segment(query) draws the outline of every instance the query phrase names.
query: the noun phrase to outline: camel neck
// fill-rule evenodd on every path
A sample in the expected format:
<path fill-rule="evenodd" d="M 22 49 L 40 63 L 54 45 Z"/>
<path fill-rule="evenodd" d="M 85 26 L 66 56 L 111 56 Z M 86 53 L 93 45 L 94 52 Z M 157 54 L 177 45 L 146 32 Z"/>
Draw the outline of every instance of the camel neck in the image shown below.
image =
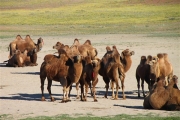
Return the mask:
<path fill-rule="evenodd" d="M 125 73 L 130 69 L 132 62 L 131 56 L 125 56 L 123 60 L 122 61 L 124 67 L 124 71 Z"/>

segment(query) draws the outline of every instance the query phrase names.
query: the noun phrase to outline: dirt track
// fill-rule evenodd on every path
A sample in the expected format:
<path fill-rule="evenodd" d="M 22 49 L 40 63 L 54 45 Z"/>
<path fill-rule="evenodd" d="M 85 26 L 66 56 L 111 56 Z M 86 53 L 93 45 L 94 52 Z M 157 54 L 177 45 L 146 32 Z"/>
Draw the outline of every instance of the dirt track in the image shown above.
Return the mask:
<path fill-rule="evenodd" d="M 137 83 L 135 77 L 135 72 L 136 68 L 140 61 L 140 57 L 143 55 L 155 55 L 162 52 L 168 53 L 171 62 L 174 70 L 174 74 L 180 77 L 180 38 L 174 38 L 148 37 L 145 35 L 113 34 L 106 34 L 104 35 L 93 35 L 55 36 L 57 37 L 51 36 L 42 37 L 44 40 L 45 44 L 42 50 L 38 54 L 38 66 L 33 67 L 15 68 L 11 68 L 5 67 L 4 60 L 7 60 L 8 54 L 9 54 L 6 47 L 14 38 L 8 39 L 1 39 L 0 66 L 0 115 L 5 114 L 11 114 L 14 119 L 39 116 L 51 116 L 65 114 L 75 115 L 77 114 L 84 115 L 91 114 L 97 116 L 108 116 L 120 114 L 147 114 L 149 113 L 154 114 L 158 114 L 161 116 L 177 116 L 180 114 L 177 112 L 164 111 L 152 110 L 147 110 L 143 109 L 143 98 L 137 98 Z M 129 71 L 127 72 L 125 80 L 125 86 L 126 100 L 122 100 L 121 88 L 119 91 L 119 100 L 111 100 L 111 90 L 109 90 L 108 99 L 103 98 L 105 92 L 104 83 L 101 76 L 99 76 L 99 82 L 96 89 L 98 102 L 93 102 L 93 98 L 89 96 L 87 102 L 82 102 L 75 97 L 76 93 L 75 87 L 73 87 L 72 92 L 71 102 L 65 103 L 60 103 L 62 96 L 62 88 L 59 83 L 53 82 L 52 88 L 52 92 L 56 100 L 55 102 L 50 102 L 49 99 L 48 92 L 45 88 L 46 98 L 47 102 L 40 102 L 41 96 L 39 73 L 40 66 L 42 62 L 45 55 L 50 53 L 52 54 L 56 51 L 51 48 L 58 41 L 59 41 L 65 44 L 72 45 L 74 38 L 79 38 L 81 43 L 88 39 L 92 41 L 93 46 L 97 48 L 98 52 L 98 57 L 100 58 L 104 55 L 105 51 L 105 47 L 108 45 L 112 47 L 112 45 L 116 45 L 120 53 L 124 49 L 128 48 L 131 50 L 135 51 L 135 55 L 132 56 L 133 63 Z M 35 36 L 31 36 L 35 42 L 40 36 Z M 145 89 L 147 93 L 148 88 L 145 82 Z M 178 83 L 179 88 L 180 87 L 180 83 Z M 47 84 L 45 84 L 46 89 Z"/>

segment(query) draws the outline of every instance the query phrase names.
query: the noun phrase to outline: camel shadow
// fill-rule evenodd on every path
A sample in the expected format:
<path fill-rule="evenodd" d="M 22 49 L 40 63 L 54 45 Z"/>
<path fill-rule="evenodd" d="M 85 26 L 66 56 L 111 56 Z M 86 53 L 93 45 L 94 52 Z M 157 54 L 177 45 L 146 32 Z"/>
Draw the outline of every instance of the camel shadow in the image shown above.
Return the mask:
<path fill-rule="evenodd" d="M 7 67 L 6 64 L 7 63 L 0 63 L 0 67 Z"/>
<path fill-rule="evenodd" d="M 131 91 L 127 91 L 125 92 L 126 98 L 127 99 L 134 99 L 141 100 L 145 98 L 143 97 L 138 97 L 137 93 L 135 91 L 137 90 L 133 90 Z M 99 95 L 100 95 L 104 96 L 106 92 L 107 91 L 99 91 L 97 90 L 96 94 Z M 118 97 L 120 98 L 124 97 L 122 95 L 122 91 L 119 91 L 118 93 Z M 108 97 L 110 97 L 112 96 L 112 90 L 108 91 L 108 95 L 107 93 Z"/>
<path fill-rule="evenodd" d="M 40 72 L 11 72 L 11 74 L 23 74 L 36 75 L 40 75 Z"/>
<path fill-rule="evenodd" d="M 126 108 L 137 109 L 144 109 L 143 106 L 133 106 L 123 105 L 119 105 L 115 104 L 112 106 L 117 106 Z"/>
<path fill-rule="evenodd" d="M 1 96 L 0 99 L 7 100 L 17 100 L 32 101 L 41 101 L 41 94 L 29 94 L 23 93 L 19 93 L 17 94 L 9 94 L 12 96 L 5 97 Z M 53 94 L 53 96 L 55 99 L 56 100 L 61 100 L 61 99 L 63 95 L 64 94 Z M 50 101 L 50 98 L 48 93 L 46 94 L 44 94 L 44 95 L 46 99 L 46 100 Z"/>

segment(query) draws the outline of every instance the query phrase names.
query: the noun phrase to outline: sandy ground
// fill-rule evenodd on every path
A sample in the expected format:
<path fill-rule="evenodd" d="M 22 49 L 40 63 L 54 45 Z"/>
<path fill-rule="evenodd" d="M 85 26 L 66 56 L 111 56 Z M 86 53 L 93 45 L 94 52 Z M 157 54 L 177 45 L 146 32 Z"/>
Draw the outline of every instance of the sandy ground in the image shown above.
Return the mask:
<path fill-rule="evenodd" d="M 140 57 L 143 55 L 155 55 L 163 52 L 168 53 L 170 61 L 172 64 L 174 70 L 174 74 L 180 77 L 180 38 L 147 37 L 147 35 L 142 35 L 138 34 L 134 35 L 130 34 L 107 34 L 103 35 L 90 35 L 56 36 L 41 36 L 42 37 L 44 40 L 45 44 L 42 50 L 38 54 L 38 66 L 33 67 L 13 68 L 5 67 L 3 63 L 4 60 L 7 60 L 8 55 L 7 46 L 14 38 L 8 39 L 1 39 L 0 42 L 1 48 L 0 55 L 0 115 L 5 114 L 9 114 L 15 119 L 30 117 L 41 116 L 52 116 L 57 115 L 68 114 L 73 116 L 78 114 L 81 115 L 107 116 L 111 116 L 121 114 L 135 115 L 140 114 L 153 114 L 166 117 L 167 116 L 178 116 L 179 112 L 164 111 L 156 110 L 151 110 L 143 109 L 143 98 L 141 93 L 141 98 L 137 98 L 137 84 L 135 76 L 135 72 L 136 68 L 140 61 Z M 122 100 L 122 91 L 120 88 L 119 96 L 119 100 L 111 100 L 111 89 L 109 90 L 108 99 L 104 98 L 105 88 L 104 89 L 105 84 L 101 76 L 99 76 L 99 81 L 96 88 L 97 92 L 97 96 L 98 102 L 93 102 L 93 98 L 89 95 L 87 102 L 82 102 L 78 99 L 76 99 L 76 93 L 75 84 L 73 84 L 71 102 L 65 103 L 60 103 L 62 96 L 62 88 L 59 83 L 53 81 L 52 88 L 52 93 L 56 100 L 55 102 L 50 102 L 47 89 L 45 90 L 46 102 L 41 102 L 40 78 L 39 77 L 40 66 L 43 61 L 44 56 L 47 54 L 56 52 L 51 47 L 58 41 L 71 46 L 75 38 L 79 38 L 81 43 L 88 39 L 92 41 L 93 46 L 97 48 L 98 52 L 98 57 L 101 58 L 106 51 L 104 47 L 116 45 L 120 53 L 124 49 L 128 48 L 131 50 L 135 51 L 135 55 L 132 56 L 132 65 L 130 69 L 126 74 L 125 82 L 125 86 L 126 100 Z M 35 42 L 40 36 L 30 36 Z M 145 87 L 146 93 L 148 90 L 147 85 L 145 82 Z M 180 87 L 180 83 L 178 83 L 179 88 Z M 46 80 L 45 89 L 47 84 Z"/>

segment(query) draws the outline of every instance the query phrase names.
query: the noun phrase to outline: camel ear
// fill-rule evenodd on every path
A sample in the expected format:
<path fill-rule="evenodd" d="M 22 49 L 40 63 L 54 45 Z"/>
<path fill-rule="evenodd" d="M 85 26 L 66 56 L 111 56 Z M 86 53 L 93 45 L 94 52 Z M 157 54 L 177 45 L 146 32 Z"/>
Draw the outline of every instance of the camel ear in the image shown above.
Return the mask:
<path fill-rule="evenodd" d="M 136 53 L 133 51 L 132 50 L 131 55 L 134 55 Z"/>

